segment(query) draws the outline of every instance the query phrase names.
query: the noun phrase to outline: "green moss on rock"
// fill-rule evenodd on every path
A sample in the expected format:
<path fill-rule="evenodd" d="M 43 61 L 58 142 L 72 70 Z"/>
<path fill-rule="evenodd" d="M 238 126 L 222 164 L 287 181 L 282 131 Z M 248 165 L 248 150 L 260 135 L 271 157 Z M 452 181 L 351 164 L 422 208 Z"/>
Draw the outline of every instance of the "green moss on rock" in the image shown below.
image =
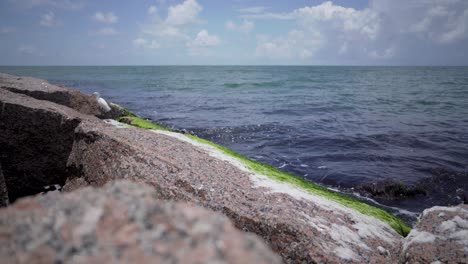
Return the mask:
<path fill-rule="evenodd" d="M 154 129 L 158 130 L 171 131 L 169 128 L 159 125 L 157 125 L 148 120 L 145 120 L 135 116 L 124 116 L 119 118 L 118 117 L 118 121 L 124 123 L 137 127 L 147 129 Z"/>
<path fill-rule="evenodd" d="M 212 142 L 193 135 L 185 135 L 189 138 L 203 144 L 211 146 L 225 154 L 238 160 L 251 171 L 268 177 L 274 180 L 292 185 L 312 194 L 320 196 L 348 207 L 368 216 L 374 217 L 388 224 L 401 235 L 405 236 L 410 232 L 411 228 L 403 221 L 397 217 L 381 209 L 362 202 L 355 198 L 349 195 L 332 191 L 326 188 L 306 180 L 296 175 L 284 172 L 276 168 L 250 159 L 225 147 L 219 145 Z M 142 128 L 168 131 L 172 132 L 170 129 L 153 123 L 147 120 L 132 116 L 120 117 L 118 121 Z"/>

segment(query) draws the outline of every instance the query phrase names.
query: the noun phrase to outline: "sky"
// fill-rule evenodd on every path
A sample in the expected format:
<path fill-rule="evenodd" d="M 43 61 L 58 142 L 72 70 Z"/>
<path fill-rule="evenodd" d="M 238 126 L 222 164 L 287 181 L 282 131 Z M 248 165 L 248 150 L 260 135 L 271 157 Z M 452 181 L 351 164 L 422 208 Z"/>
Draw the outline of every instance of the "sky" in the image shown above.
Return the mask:
<path fill-rule="evenodd" d="M 468 0 L 293 0 L 283 1 L 261 0 L 98 0 L 0 0 L 0 65 L 468 65 Z"/>

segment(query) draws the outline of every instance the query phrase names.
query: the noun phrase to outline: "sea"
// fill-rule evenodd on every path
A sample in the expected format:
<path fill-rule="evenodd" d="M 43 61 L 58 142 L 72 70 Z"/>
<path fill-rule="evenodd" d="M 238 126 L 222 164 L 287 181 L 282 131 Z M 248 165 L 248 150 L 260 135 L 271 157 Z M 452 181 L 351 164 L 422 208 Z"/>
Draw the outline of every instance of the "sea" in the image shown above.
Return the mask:
<path fill-rule="evenodd" d="M 54 84 L 72 87 L 89 94 L 98 90 L 105 99 L 119 104 L 141 116 L 174 129 L 183 130 L 232 149 L 250 158 L 270 165 L 331 189 L 347 193 L 402 215 L 415 216 L 426 208 L 436 205 L 453 205 L 466 202 L 468 189 L 468 67 L 415 67 L 281 66 L 95 66 L 61 67 L 0 67 L 0 72 L 43 78 Z"/>

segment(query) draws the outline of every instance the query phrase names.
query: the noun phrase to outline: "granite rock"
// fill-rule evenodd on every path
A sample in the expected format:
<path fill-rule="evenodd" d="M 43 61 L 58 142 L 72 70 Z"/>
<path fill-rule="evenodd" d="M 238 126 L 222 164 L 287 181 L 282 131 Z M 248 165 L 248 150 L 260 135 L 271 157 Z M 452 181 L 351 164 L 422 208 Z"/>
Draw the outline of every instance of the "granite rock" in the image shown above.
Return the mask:
<path fill-rule="evenodd" d="M 54 193 L 21 199 L 9 207 L 0 210 L 0 258 L 3 263 L 281 263 L 280 257 L 271 251 L 264 242 L 254 235 L 238 231 L 225 216 L 197 206 L 158 200 L 156 192 L 148 186 L 127 181 L 117 181 L 109 184 L 100 189 L 88 187 L 66 194 Z"/>
<path fill-rule="evenodd" d="M 0 88 L 0 161 L 8 192 L 11 201 L 23 196 L 35 194 L 41 191 L 42 186 L 57 184 L 63 185 L 67 176 L 66 165 L 74 140 L 74 130 L 83 119 L 93 123 L 100 120 L 92 116 L 82 114 L 65 106 L 47 101 L 35 99 L 25 95 L 11 92 Z"/>
<path fill-rule="evenodd" d="M 402 263 L 468 263 L 468 205 L 465 204 L 454 207 L 444 207 L 436 206 L 425 210 L 416 226 L 404 240 L 403 249 L 403 258 Z"/>
<path fill-rule="evenodd" d="M 16 93 L 24 94 L 39 100 L 45 100 L 69 107 L 83 114 L 95 116 L 101 118 L 116 118 L 123 115 L 119 106 L 114 104 L 109 104 L 112 110 L 109 112 L 104 111 L 99 105 L 93 96 L 83 94 L 79 91 L 66 87 L 54 85 L 44 80 L 31 77 L 20 77 L 8 74 L 0 73 L 0 88 Z"/>

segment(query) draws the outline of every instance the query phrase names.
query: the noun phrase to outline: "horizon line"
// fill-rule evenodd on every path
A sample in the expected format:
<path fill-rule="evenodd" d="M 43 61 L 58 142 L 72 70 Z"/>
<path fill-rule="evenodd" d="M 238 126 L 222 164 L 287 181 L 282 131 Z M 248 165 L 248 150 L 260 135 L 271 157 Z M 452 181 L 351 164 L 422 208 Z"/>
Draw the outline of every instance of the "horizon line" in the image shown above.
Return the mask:
<path fill-rule="evenodd" d="M 115 65 L 107 64 L 98 65 L 84 64 L 78 64 L 74 65 L 70 64 L 59 64 L 55 65 L 0 65 L 0 67 L 181 67 L 185 66 L 187 67 L 200 66 L 204 67 L 223 66 L 247 66 L 258 67 L 256 66 L 265 67 L 468 67 L 468 65 L 455 65 L 419 64 L 411 65 L 395 64 L 389 65 L 355 64 L 300 64 L 113 64 Z"/>

